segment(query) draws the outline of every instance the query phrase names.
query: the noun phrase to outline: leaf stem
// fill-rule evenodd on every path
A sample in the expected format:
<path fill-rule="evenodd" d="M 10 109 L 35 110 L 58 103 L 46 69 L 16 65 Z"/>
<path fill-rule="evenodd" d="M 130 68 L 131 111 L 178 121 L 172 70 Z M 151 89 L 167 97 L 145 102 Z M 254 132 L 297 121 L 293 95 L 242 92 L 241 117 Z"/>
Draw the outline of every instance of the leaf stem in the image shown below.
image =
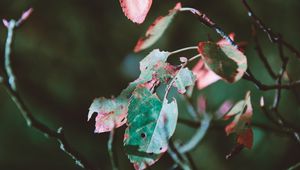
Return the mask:
<path fill-rule="evenodd" d="M 170 52 L 170 55 L 176 54 L 182 52 L 190 50 L 196 50 L 199 48 L 196 46 L 190 46 L 192 47 L 187 47 L 180 49 Z"/>
<path fill-rule="evenodd" d="M 16 27 L 16 21 L 14 20 L 10 20 L 8 23 L 7 30 L 8 28 L 7 39 L 6 37 L 5 51 L 4 58 L 5 72 L 8 79 L 8 83 L 11 88 L 15 91 L 17 90 L 15 82 L 15 77 L 13 71 L 11 67 L 11 62 L 10 58 L 11 52 L 11 47 L 13 38 L 14 30 Z"/>
<path fill-rule="evenodd" d="M 113 128 L 110 133 L 109 138 L 107 145 L 109 154 L 112 167 L 112 170 L 118 170 L 117 161 L 116 156 L 113 151 L 113 144 L 115 132 L 115 129 Z"/>

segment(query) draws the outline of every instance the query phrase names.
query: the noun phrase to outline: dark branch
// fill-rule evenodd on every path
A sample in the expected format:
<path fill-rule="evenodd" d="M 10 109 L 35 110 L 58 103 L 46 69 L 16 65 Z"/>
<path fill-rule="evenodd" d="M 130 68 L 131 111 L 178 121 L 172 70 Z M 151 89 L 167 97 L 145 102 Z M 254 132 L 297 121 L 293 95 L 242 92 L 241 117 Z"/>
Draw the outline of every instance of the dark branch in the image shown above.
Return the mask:
<path fill-rule="evenodd" d="M 225 31 L 210 19 L 207 15 L 196 9 L 192 8 L 181 8 L 180 12 L 181 11 L 187 11 L 192 13 L 193 14 L 198 18 L 201 23 L 212 29 L 223 38 L 229 42 L 232 45 L 236 47 L 238 47 L 237 46 L 233 40 L 225 33 Z"/>
<path fill-rule="evenodd" d="M 253 11 L 247 2 L 247 0 L 242 0 L 243 3 L 248 12 L 249 17 L 251 17 L 258 27 L 264 32 L 265 32 L 272 43 L 280 43 L 292 52 L 293 52 L 298 59 L 300 59 L 300 53 L 294 46 L 287 42 L 283 39 L 282 39 L 280 35 L 272 31 L 272 29 L 266 26 L 263 22 Z"/>
<path fill-rule="evenodd" d="M 274 79 L 276 79 L 278 77 L 274 72 L 267 59 L 263 52 L 262 48 L 259 42 L 259 40 L 257 36 L 256 27 L 254 26 L 252 27 L 253 31 L 253 37 L 255 44 L 255 48 L 259 57 L 263 63 L 270 76 Z"/>
<path fill-rule="evenodd" d="M 282 48 L 282 43 L 278 43 L 279 55 L 282 61 L 282 66 L 280 71 L 279 76 L 276 81 L 276 84 L 280 86 L 282 85 L 282 79 L 285 72 L 287 68 L 288 60 L 288 58 L 284 56 L 283 47 Z M 280 88 L 275 91 L 275 95 L 273 105 L 273 109 L 277 110 L 278 109 L 281 97 L 281 92 L 282 90 Z"/>
<path fill-rule="evenodd" d="M 272 115 L 266 107 L 267 106 L 261 105 L 261 108 L 263 112 L 268 118 L 270 120 L 276 125 L 280 127 L 281 127 L 282 130 L 284 130 L 284 132 L 290 134 L 300 145 L 300 134 L 299 129 L 297 129 L 293 127 L 282 118 L 278 111 L 273 110 L 273 114 Z"/>
<path fill-rule="evenodd" d="M 264 91 L 279 89 L 290 89 L 297 86 L 300 86 L 300 80 L 299 80 L 292 82 L 291 82 L 287 84 L 283 84 L 267 85 L 262 83 L 254 77 L 254 76 L 250 70 L 249 68 L 243 77 L 243 79 L 253 82 L 259 90 Z"/>
<path fill-rule="evenodd" d="M 62 131 L 62 128 L 60 128 L 56 131 L 51 129 L 47 126 L 41 122 L 37 120 L 29 110 L 20 96 L 19 96 L 16 83 L 15 84 L 15 79 L 10 62 L 11 46 L 13 38 L 14 29 L 22 23 L 26 18 L 23 13 L 22 17 L 19 21 L 12 20 L 8 22 L 5 19 L 6 26 L 8 30 L 8 34 L 7 36 L 5 48 L 4 65 L 3 67 L 5 76 L 4 76 L 2 81 L 9 95 L 20 111 L 22 115 L 26 121 L 29 128 L 30 127 L 36 129 L 41 132 L 46 136 L 56 139 L 60 145 L 60 149 L 68 155 L 74 160 L 76 164 L 82 168 L 90 170 L 95 170 L 81 154 L 73 148 L 70 145 L 66 139 Z"/>

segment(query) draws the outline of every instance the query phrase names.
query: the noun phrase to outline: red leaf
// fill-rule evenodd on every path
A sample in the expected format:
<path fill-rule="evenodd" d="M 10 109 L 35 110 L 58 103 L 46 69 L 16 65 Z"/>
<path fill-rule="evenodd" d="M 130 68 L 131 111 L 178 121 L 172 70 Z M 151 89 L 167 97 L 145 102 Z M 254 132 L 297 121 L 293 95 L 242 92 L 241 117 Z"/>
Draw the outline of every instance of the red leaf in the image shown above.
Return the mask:
<path fill-rule="evenodd" d="M 239 134 L 237 138 L 237 143 L 241 144 L 248 148 L 249 149 L 251 149 L 253 145 L 253 132 L 251 128 L 249 128 L 244 132 Z"/>
<path fill-rule="evenodd" d="M 123 11 L 126 17 L 132 21 L 133 22 L 139 24 L 143 23 L 150 9 L 152 4 L 152 0 L 120 0 L 120 3 Z"/>
<path fill-rule="evenodd" d="M 196 76 L 196 83 L 199 90 L 203 89 L 208 86 L 212 84 L 221 79 L 221 78 L 212 71 L 204 64 L 203 60 L 199 60 L 199 61 L 193 69 L 192 71 Z"/>

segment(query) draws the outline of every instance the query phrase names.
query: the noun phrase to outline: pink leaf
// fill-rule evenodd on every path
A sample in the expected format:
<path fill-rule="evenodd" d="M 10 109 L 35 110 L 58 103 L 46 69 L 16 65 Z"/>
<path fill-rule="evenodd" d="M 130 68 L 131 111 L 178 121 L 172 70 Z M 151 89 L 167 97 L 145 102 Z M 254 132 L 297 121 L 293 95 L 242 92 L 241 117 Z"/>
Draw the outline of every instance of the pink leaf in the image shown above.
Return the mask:
<path fill-rule="evenodd" d="M 181 7 L 181 3 L 177 3 L 174 8 L 170 10 L 168 15 L 158 17 L 151 25 L 146 32 L 144 37 L 141 37 L 138 41 L 134 49 L 134 52 L 138 52 L 147 48 L 154 44 L 163 34 L 170 24 L 174 17 L 177 13 Z"/>
<path fill-rule="evenodd" d="M 128 107 L 128 100 L 120 97 L 115 99 L 98 98 L 94 100 L 89 109 L 88 117 L 88 121 L 91 118 L 94 113 L 98 113 L 95 119 L 96 122 L 95 127 L 95 133 L 101 133 L 110 131 L 115 128 L 117 128 L 125 124 L 126 123 L 126 119 Z"/>
<path fill-rule="evenodd" d="M 250 149 L 252 148 L 253 140 L 253 134 L 252 130 L 250 126 L 253 113 L 252 104 L 251 106 L 250 92 L 247 92 L 245 99 L 239 102 L 228 112 L 226 116 L 230 117 L 234 116 L 234 120 L 228 125 L 225 128 L 226 134 L 228 135 L 234 133 L 238 134 L 237 135 L 237 143 L 241 144 Z"/>
<path fill-rule="evenodd" d="M 203 60 L 199 60 L 199 61 L 193 69 L 192 71 L 196 76 L 196 83 L 199 90 L 203 89 L 208 86 L 212 84 L 221 79 L 221 78 L 212 71 L 204 64 Z"/>
<path fill-rule="evenodd" d="M 143 23 L 150 9 L 152 4 L 152 0 L 120 0 L 120 3 L 123 11 L 126 17 L 132 21 L 133 22 L 139 24 Z"/>

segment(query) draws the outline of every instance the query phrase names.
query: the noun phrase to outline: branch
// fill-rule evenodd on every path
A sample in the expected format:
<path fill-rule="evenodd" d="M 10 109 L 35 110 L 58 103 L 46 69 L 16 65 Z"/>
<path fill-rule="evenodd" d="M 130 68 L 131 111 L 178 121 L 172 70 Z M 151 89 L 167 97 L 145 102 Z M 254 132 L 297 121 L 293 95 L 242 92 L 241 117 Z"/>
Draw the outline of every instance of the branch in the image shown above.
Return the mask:
<path fill-rule="evenodd" d="M 186 170 L 191 170 L 191 166 L 187 163 L 187 160 L 185 160 L 184 155 L 185 154 L 181 154 L 178 150 L 176 144 L 172 143 L 174 142 L 170 140 L 169 145 L 168 152 L 170 156 L 174 161 L 177 165 L 181 167 L 181 169 Z"/>
<path fill-rule="evenodd" d="M 193 8 L 184 7 L 179 10 L 181 11 L 185 11 L 190 12 L 196 16 L 200 21 L 203 24 L 214 30 L 215 30 L 216 34 L 217 33 L 223 38 L 229 42 L 229 43 L 237 48 L 237 46 L 233 40 L 225 33 L 221 27 L 220 27 L 209 18 L 208 17 L 208 16 L 198 10 Z"/>
<path fill-rule="evenodd" d="M 286 133 L 294 137 L 296 141 L 300 144 L 300 134 L 299 130 L 293 127 L 286 122 L 280 115 L 276 110 L 273 109 L 273 111 L 275 111 L 276 115 L 276 117 L 272 117 L 269 111 L 264 104 L 263 99 L 262 97 L 261 101 L 262 101 L 260 106 L 263 112 L 268 118 L 270 120 L 276 125 L 282 128 L 285 132 Z"/>
<path fill-rule="evenodd" d="M 207 114 L 204 114 L 200 124 L 193 137 L 183 145 L 179 148 L 179 152 L 181 153 L 185 153 L 190 151 L 194 149 L 202 140 L 208 129 L 210 125 L 211 119 L 212 121 L 212 116 Z"/>
<path fill-rule="evenodd" d="M 272 31 L 272 29 L 266 26 L 263 22 L 253 11 L 247 2 L 247 0 L 242 0 L 242 2 L 247 10 L 248 12 L 249 17 L 251 17 L 258 27 L 264 32 L 265 32 L 272 43 L 280 43 L 292 52 L 293 52 L 298 59 L 300 59 L 300 53 L 294 46 L 287 42 L 283 39 L 282 39 L 280 35 Z"/>
<path fill-rule="evenodd" d="M 299 162 L 294 165 L 288 168 L 288 170 L 297 170 L 300 166 L 300 162 Z"/>
<path fill-rule="evenodd" d="M 32 10 L 31 8 L 30 10 L 26 11 L 18 21 L 12 20 L 9 21 L 3 20 L 4 25 L 6 26 L 8 30 L 5 48 L 4 63 L 4 73 L 5 75 L 2 80 L 5 88 L 7 91 L 10 97 L 16 105 L 20 111 L 24 119 L 26 120 L 27 126 L 36 129 L 41 132 L 47 137 L 50 137 L 56 139 L 60 145 L 60 149 L 72 158 L 79 167 L 90 170 L 95 170 L 81 154 L 73 148 L 70 145 L 66 139 L 62 131 L 62 128 L 60 128 L 56 131 L 51 129 L 47 126 L 41 122 L 37 120 L 29 110 L 20 96 L 19 96 L 16 83 L 15 82 L 15 77 L 11 65 L 11 61 L 10 57 L 11 53 L 11 46 L 13 38 L 14 29 L 16 28 L 27 19 Z"/>
<path fill-rule="evenodd" d="M 271 127 L 266 125 L 253 122 L 252 121 L 251 126 L 252 126 L 268 132 L 271 132 L 281 134 L 285 134 L 291 135 L 285 131 L 284 131 L 280 129 Z M 201 123 L 199 122 L 179 118 L 177 122 L 183 124 L 192 128 L 197 128 L 199 127 Z M 224 130 L 225 127 L 222 125 L 215 122 L 211 123 L 211 129 L 222 130 Z"/>
<path fill-rule="evenodd" d="M 281 58 L 282 62 L 281 70 L 280 71 L 279 76 L 276 81 L 276 84 L 280 86 L 281 84 L 282 86 L 282 79 L 285 72 L 287 68 L 288 60 L 288 58 L 284 56 L 283 48 L 282 47 L 282 43 L 279 43 L 278 46 L 280 58 Z M 273 104 L 272 108 L 277 111 L 277 109 L 278 109 L 281 97 L 281 89 L 277 89 L 275 92 L 275 95 Z"/>
<path fill-rule="evenodd" d="M 252 32 L 254 41 L 255 43 L 255 48 L 259 57 L 263 63 L 270 76 L 274 79 L 276 79 L 278 77 L 274 72 L 267 59 L 265 55 L 264 54 L 258 39 L 256 31 L 256 27 L 254 26 L 252 27 L 253 31 Z"/>
<path fill-rule="evenodd" d="M 254 76 L 250 70 L 249 68 L 243 77 L 243 79 L 253 82 L 259 90 L 265 91 L 279 89 L 292 89 L 294 87 L 300 86 L 300 80 L 295 81 L 291 82 L 290 82 L 287 84 L 283 84 L 267 85 L 262 83 L 254 77 Z"/>

